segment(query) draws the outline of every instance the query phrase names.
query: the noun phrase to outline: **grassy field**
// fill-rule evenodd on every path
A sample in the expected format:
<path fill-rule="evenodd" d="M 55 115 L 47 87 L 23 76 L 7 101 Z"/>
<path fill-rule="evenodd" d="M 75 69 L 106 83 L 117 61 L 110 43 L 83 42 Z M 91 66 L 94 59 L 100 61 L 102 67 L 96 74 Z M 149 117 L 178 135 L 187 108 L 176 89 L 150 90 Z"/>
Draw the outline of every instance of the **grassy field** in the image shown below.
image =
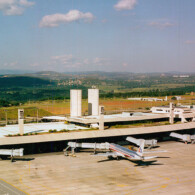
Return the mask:
<path fill-rule="evenodd" d="M 145 109 L 150 107 L 155 106 L 165 105 L 167 103 L 163 102 L 155 102 L 137 101 L 133 101 L 121 99 L 103 99 L 105 100 L 100 100 L 100 105 L 102 105 L 105 107 L 105 111 L 117 111 L 121 110 L 125 111 L 126 110 L 130 110 Z M 70 101 L 45 101 L 47 102 L 42 102 L 27 104 L 22 107 L 24 107 L 28 108 L 30 106 L 36 107 L 40 109 L 44 110 L 55 115 L 59 115 L 68 114 L 70 113 Z M 88 109 L 88 104 L 87 100 L 83 100 L 82 103 L 82 111 L 83 113 L 87 113 Z"/>
<path fill-rule="evenodd" d="M 4 121 L 6 117 L 6 112 L 8 120 L 13 120 L 17 119 L 17 113 L 18 108 L 24 108 L 25 117 L 37 117 L 37 109 L 38 111 L 38 115 L 39 117 L 52 115 L 68 115 L 70 112 L 70 101 L 68 100 L 63 101 L 61 100 L 52 100 L 54 101 L 49 101 L 33 102 L 27 103 L 24 105 L 17 107 L 1 108 L 0 111 L 0 121 Z M 117 112 L 135 110 L 139 111 L 148 110 L 152 107 L 155 106 L 159 106 L 168 105 L 170 101 L 164 102 L 159 102 L 139 101 L 135 101 L 124 99 L 100 99 L 100 105 L 104 105 L 106 113 L 110 113 L 111 112 L 115 113 Z M 187 95 L 183 96 L 182 95 L 182 100 L 178 101 L 171 101 L 174 103 L 189 104 L 187 105 L 195 104 L 195 96 Z M 88 104 L 87 100 L 83 100 L 82 103 L 82 112 L 83 114 L 87 114 L 88 108 Z M 168 100 L 172 99 L 168 96 Z"/>
<path fill-rule="evenodd" d="M 143 109 L 142 110 L 150 108 L 154 106 L 157 106 L 168 105 L 170 101 L 166 102 L 157 102 L 139 101 L 135 101 L 124 99 L 100 99 L 100 105 L 102 105 L 105 107 L 105 111 L 116 111 L 135 110 Z M 64 101 L 50 101 L 38 102 L 24 105 L 24 107 L 29 107 L 29 106 L 38 108 L 46 111 L 55 115 L 64 114 L 69 114 L 70 112 L 70 102 L 71 101 L 68 100 Z M 195 96 L 185 95 L 186 96 L 182 96 L 183 100 L 177 101 L 173 101 L 174 103 L 189 104 L 195 104 Z M 88 109 L 88 104 L 87 100 L 83 100 L 82 103 L 82 113 L 86 113 Z M 168 100 L 170 100 L 172 96 L 168 97 Z M 163 98 L 165 97 L 160 97 Z"/>
<path fill-rule="evenodd" d="M 41 117 L 51 115 L 52 113 L 46 111 L 46 110 L 36 107 L 29 107 L 23 106 L 25 107 L 17 107 L 1 108 L 0 111 L 0 120 L 2 120 L 2 121 L 6 119 L 6 115 L 7 115 L 7 119 L 10 120 L 17 120 L 18 116 L 18 108 L 24 108 L 24 115 L 25 119 L 27 117 L 37 117 L 37 109 L 38 111 L 38 116 Z"/>

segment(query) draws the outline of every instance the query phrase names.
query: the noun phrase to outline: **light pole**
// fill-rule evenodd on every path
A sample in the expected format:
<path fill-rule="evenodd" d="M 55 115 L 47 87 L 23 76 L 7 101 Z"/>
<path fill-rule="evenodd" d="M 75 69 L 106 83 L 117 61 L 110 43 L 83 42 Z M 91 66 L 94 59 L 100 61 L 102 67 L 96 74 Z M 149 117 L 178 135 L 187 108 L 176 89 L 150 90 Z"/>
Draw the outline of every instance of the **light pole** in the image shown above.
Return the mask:
<path fill-rule="evenodd" d="M 6 120 L 5 124 L 7 127 L 7 121 L 8 123 L 7 118 L 7 110 L 3 110 L 5 111 L 5 120 Z"/>
<path fill-rule="evenodd" d="M 37 109 L 37 124 L 38 122 L 38 107 Z"/>

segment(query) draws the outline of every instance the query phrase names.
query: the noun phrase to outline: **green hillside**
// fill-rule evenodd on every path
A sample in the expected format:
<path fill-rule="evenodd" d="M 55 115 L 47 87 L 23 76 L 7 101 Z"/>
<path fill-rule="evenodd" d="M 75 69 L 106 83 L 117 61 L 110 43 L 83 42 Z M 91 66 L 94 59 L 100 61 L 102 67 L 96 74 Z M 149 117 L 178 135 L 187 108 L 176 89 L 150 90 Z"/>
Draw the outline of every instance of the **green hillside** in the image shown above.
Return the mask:
<path fill-rule="evenodd" d="M 45 80 L 43 79 L 30 77 L 22 76 L 16 76 L 12 77 L 1 77 L 0 80 L 0 88 L 15 87 L 29 87 L 38 86 L 47 85 L 51 84 L 49 80 Z"/>

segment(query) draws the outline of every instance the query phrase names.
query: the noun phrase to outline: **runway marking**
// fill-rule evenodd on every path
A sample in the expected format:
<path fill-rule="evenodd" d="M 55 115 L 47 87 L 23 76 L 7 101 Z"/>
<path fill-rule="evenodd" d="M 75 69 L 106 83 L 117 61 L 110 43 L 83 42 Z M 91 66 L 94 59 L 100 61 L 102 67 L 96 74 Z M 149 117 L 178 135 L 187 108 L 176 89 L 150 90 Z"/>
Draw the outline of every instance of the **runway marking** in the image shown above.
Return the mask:
<path fill-rule="evenodd" d="M 157 175 L 165 180 L 170 180 L 170 178 L 168 177 L 163 176 L 159 175 Z"/>
<path fill-rule="evenodd" d="M 30 160 L 29 162 L 29 175 L 30 173 Z"/>
<path fill-rule="evenodd" d="M 19 182 L 25 187 L 29 189 L 31 189 L 33 188 L 29 186 L 25 184 L 24 185 L 23 179 L 23 175 L 24 177 L 25 173 L 22 174 L 18 173 L 19 172 L 15 170 L 16 173 L 19 177 Z M 37 184 L 40 186 L 45 188 L 50 191 L 52 191 L 49 193 L 55 193 L 57 195 L 62 195 L 60 193 L 56 193 L 56 190 L 49 187 L 45 186 L 41 184 Z M 29 169 L 27 170 L 29 173 L 30 169 L 30 163 L 29 165 Z M 24 171 L 26 171 L 25 169 Z"/>
<path fill-rule="evenodd" d="M 17 173 L 19 172 L 15 170 L 16 173 L 19 177 L 19 182 L 25 187 L 30 189 L 32 187 L 30 187 L 23 183 L 23 176 L 24 174 Z"/>
<path fill-rule="evenodd" d="M 167 184 L 162 184 L 164 185 L 158 186 L 160 187 L 151 191 L 156 191 L 161 189 L 164 188 L 165 188 L 169 185 Z"/>
<path fill-rule="evenodd" d="M 166 188 L 167 187 L 170 185 L 179 183 L 183 183 L 187 182 L 194 181 L 195 179 L 186 180 L 182 181 L 177 178 L 176 181 L 169 182 L 169 183 L 154 185 L 155 186 L 150 186 L 146 187 L 133 190 L 127 193 L 126 195 L 130 195 L 135 193 L 141 191 L 148 189 L 151 189 L 151 191 L 155 191 Z M 153 188 L 157 188 L 158 189 L 153 189 Z"/>
<path fill-rule="evenodd" d="M 129 185 L 123 184 L 115 184 L 119 187 L 127 187 Z"/>
<path fill-rule="evenodd" d="M 28 193 L 24 191 L 10 183 L 1 178 L 0 179 L 1 180 L 11 186 L 24 193 L 28 195 L 30 195 Z M 10 190 L 16 194 L 20 195 L 20 194 L 14 191 L 10 188 L 1 183 L 0 184 L 1 185 L 6 188 Z"/>
<path fill-rule="evenodd" d="M 47 189 L 48 190 L 52 191 L 48 193 L 55 193 L 57 195 L 61 195 L 61 193 L 56 192 L 56 190 L 44 185 L 40 184 L 39 185 Z"/>

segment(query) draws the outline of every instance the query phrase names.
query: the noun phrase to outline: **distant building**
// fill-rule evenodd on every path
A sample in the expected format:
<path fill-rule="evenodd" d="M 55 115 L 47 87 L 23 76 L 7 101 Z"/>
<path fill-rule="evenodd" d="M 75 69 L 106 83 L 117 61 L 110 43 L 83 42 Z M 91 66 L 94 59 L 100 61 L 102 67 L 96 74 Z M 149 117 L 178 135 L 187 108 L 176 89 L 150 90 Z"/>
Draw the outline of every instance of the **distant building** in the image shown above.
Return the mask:
<path fill-rule="evenodd" d="M 160 106 L 158 107 L 152 107 L 151 109 L 152 113 L 160 113 L 158 114 L 162 113 L 160 114 L 170 113 L 170 107 L 168 106 Z M 181 106 L 182 107 L 175 107 L 174 110 L 174 114 L 178 114 L 187 113 L 193 112 L 192 111 L 190 108 Z"/>
<path fill-rule="evenodd" d="M 195 110 L 195 105 L 180 105 L 180 107 L 187 108 L 194 110 Z"/>
<path fill-rule="evenodd" d="M 188 75 L 173 75 L 174 78 L 188 78 L 190 76 Z"/>
<path fill-rule="evenodd" d="M 142 98 L 126 98 L 129 100 L 133 100 L 142 101 Z"/>
<path fill-rule="evenodd" d="M 143 101 L 167 101 L 165 97 L 165 99 L 154 98 L 150 97 L 148 98 L 128 98 L 128 100 L 132 100 Z"/>
<path fill-rule="evenodd" d="M 180 78 L 188 78 L 190 76 L 188 75 L 180 75 Z"/>
<path fill-rule="evenodd" d="M 180 96 L 175 96 L 176 100 L 181 100 L 183 98 Z"/>

